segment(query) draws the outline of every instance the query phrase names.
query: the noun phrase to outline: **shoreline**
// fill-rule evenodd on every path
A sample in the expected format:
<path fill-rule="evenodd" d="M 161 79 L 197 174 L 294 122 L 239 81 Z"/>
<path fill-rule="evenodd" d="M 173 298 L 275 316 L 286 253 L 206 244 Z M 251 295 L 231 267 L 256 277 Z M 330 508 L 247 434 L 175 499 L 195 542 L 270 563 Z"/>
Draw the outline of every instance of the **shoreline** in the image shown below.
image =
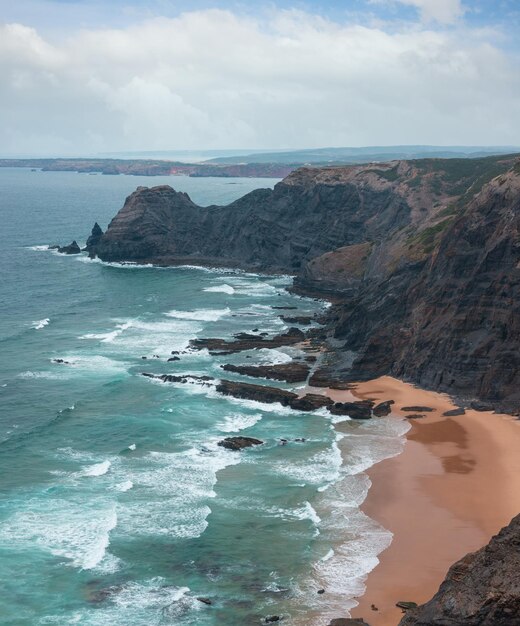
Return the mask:
<path fill-rule="evenodd" d="M 394 605 L 399 601 L 426 602 L 436 593 L 450 566 L 464 555 L 481 547 L 520 511 L 520 423 L 513 416 L 470 410 L 459 416 L 442 416 L 443 412 L 457 408 L 452 399 L 445 394 L 423 390 L 387 376 L 366 382 L 356 383 L 347 391 L 328 389 L 322 391 L 338 402 L 355 399 L 395 400 L 391 414 L 403 417 L 420 411 L 401 411 L 402 407 L 418 405 L 433 408 L 421 418 L 409 420 L 411 427 L 405 436 L 406 442 L 402 454 L 383 460 L 366 471 L 372 483 L 361 510 L 394 534 L 392 544 L 378 556 L 379 563 L 367 576 L 365 594 L 357 599 L 359 605 L 350 611 L 353 617 L 362 617 L 372 626 L 396 626 L 404 613 Z"/>

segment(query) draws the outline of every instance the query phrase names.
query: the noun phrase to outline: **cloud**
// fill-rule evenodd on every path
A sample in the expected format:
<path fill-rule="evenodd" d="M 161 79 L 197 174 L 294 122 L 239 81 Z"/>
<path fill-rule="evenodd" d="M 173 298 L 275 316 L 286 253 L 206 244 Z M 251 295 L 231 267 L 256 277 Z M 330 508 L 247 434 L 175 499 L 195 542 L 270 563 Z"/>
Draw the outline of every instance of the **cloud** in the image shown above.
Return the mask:
<path fill-rule="evenodd" d="M 420 11 L 421 17 L 424 21 L 436 21 L 445 24 L 451 24 L 455 22 L 463 16 L 465 10 L 460 0 L 395 0 L 399 3 L 415 7 Z"/>
<path fill-rule="evenodd" d="M 447 144 L 520 144 L 520 74 L 517 62 L 480 35 L 463 28 L 445 31 L 413 26 L 397 32 L 351 24 L 340 24 L 300 11 L 273 11 L 268 19 L 240 16 L 225 10 L 190 11 L 175 18 L 154 18 L 125 28 L 82 30 L 59 42 L 48 40 L 35 30 L 19 24 L 0 26 L 0 144 L 4 153 L 91 153 L 99 151 L 222 148 L 282 148 L 333 145 L 360 145 L 422 143 Z"/>

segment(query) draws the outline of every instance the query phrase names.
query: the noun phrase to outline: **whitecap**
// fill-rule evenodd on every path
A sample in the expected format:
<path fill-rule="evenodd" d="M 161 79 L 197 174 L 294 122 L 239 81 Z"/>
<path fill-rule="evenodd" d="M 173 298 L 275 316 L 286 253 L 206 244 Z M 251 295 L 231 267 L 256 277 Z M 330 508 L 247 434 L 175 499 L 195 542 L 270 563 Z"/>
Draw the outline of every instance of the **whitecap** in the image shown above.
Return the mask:
<path fill-rule="evenodd" d="M 136 450 L 136 445 L 134 442 L 132 445 L 131 443 L 128 447 L 129 450 L 134 451 Z"/>
<path fill-rule="evenodd" d="M 42 499 L 28 501 L 25 509 L 16 512 L 0 526 L 0 545 L 18 546 L 29 549 L 37 547 L 57 557 L 65 558 L 74 567 L 86 570 L 93 569 L 100 565 L 105 558 L 110 541 L 109 534 L 117 525 L 118 518 L 114 504 L 104 503 L 79 502 L 72 499 Z"/>
<path fill-rule="evenodd" d="M 172 318 L 184 320 L 211 321 L 216 321 L 227 315 L 232 311 L 228 308 L 223 309 L 199 309 L 192 311 L 186 311 L 172 310 L 164 314 Z"/>
<path fill-rule="evenodd" d="M 27 246 L 26 248 L 30 250 L 37 251 L 49 251 L 50 247 L 49 245 L 36 245 L 32 246 Z"/>
<path fill-rule="evenodd" d="M 49 318 L 44 318 L 46 319 L 39 320 L 32 322 L 32 327 L 37 330 L 41 329 L 45 327 L 49 324 L 50 320 Z"/>
<path fill-rule="evenodd" d="M 207 526 L 207 518 L 211 512 L 207 500 L 216 496 L 214 488 L 217 481 L 217 472 L 226 467 L 240 462 L 239 455 L 235 455 L 217 445 L 217 440 L 205 443 L 204 449 L 192 447 L 180 452 L 151 452 L 125 469 L 125 478 L 133 483 L 134 487 L 139 489 L 142 498 L 146 499 L 146 507 L 142 506 L 141 501 L 127 501 L 118 503 L 119 531 L 136 536 L 155 536 L 166 535 L 171 537 L 194 538 L 200 536 Z"/>
<path fill-rule="evenodd" d="M 122 482 L 115 485 L 114 485 L 113 489 L 120 492 L 124 492 L 128 491 L 133 488 L 133 483 L 131 480 L 127 480 Z"/>
<path fill-rule="evenodd" d="M 107 460 L 102 462 L 92 465 L 84 469 L 82 473 L 83 476 L 90 476 L 92 477 L 101 476 L 107 473 L 111 465 L 110 461 Z"/>
<path fill-rule="evenodd" d="M 246 415 L 239 413 L 235 413 L 225 417 L 223 421 L 217 424 L 217 428 L 223 432 L 234 433 L 251 427 L 263 418 L 259 412 L 253 415 Z"/>
<path fill-rule="evenodd" d="M 210 287 L 204 289 L 205 292 L 221 293 L 225 293 L 229 295 L 233 295 L 235 292 L 235 290 L 231 285 L 225 284 L 222 285 Z"/>

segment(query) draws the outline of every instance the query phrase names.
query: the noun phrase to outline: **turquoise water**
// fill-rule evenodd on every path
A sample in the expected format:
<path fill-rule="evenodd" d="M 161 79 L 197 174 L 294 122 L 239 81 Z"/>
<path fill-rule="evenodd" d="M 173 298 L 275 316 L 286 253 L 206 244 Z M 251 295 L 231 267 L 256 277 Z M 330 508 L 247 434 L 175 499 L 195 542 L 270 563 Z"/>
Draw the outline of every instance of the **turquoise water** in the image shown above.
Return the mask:
<path fill-rule="evenodd" d="M 286 328 L 272 306 L 297 306 L 299 314 L 320 311 L 325 304 L 288 294 L 289 279 L 217 270 L 112 266 L 81 257 L 67 257 L 45 249 L 48 243 L 85 239 L 96 219 L 104 229 L 126 197 L 137 185 L 171 184 L 201 204 L 224 204 L 257 187 L 275 185 L 275 180 L 115 177 L 0 169 L 1 264 L 0 303 L 0 580 L 0 623 L 18 625 L 69 624 L 118 626 L 258 624 L 268 615 L 281 615 L 290 624 L 320 624 L 354 606 L 353 596 L 363 591 L 363 577 L 377 562 L 376 554 L 389 543 L 390 534 L 358 511 L 370 483 L 363 471 L 376 461 L 398 452 L 402 445 L 403 423 L 388 419 L 362 424 L 347 420 L 336 423 L 324 413 L 304 414 L 281 407 L 219 397 L 212 386 L 162 384 L 140 376 L 143 371 L 189 373 L 219 377 L 221 363 L 282 363 L 296 354 L 295 349 L 263 350 L 216 358 L 203 351 L 183 353 L 179 362 L 167 363 L 171 350 L 184 350 L 191 338 L 209 336 L 227 337 L 256 328 L 275 334 Z M 266 445 L 238 453 L 217 447 L 219 439 L 239 433 L 261 438 Z M 198 601 L 197 597 L 210 598 L 211 606 Z"/>

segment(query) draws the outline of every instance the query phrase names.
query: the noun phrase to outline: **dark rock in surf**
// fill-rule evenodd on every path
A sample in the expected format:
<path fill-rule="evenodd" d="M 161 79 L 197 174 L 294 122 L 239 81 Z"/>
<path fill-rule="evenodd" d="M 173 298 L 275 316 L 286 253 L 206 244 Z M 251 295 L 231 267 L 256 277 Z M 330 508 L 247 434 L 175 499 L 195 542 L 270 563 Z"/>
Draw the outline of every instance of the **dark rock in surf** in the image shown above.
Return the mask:
<path fill-rule="evenodd" d="M 216 385 L 216 390 L 224 395 L 266 403 L 280 403 L 284 406 L 288 406 L 290 402 L 298 397 L 297 394 L 278 388 L 226 380 L 222 380 Z"/>
<path fill-rule="evenodd" d="M 68 245 L 62 247 L 58 247 L 58 252 L 62 254 L 72 255 L 81 253 L 81 250 L 79 246 L 75 240 Z"/>
<path fill-rule="evenodd" d="M 329 412 L 335 415 L 344 415 L 356 420 L 364 420 L 372 418 L 372 408 L 374 403 L 371 401 L 365 400 L 363 401 L 336 403 L 329 408 Z"/>
<path fill-rule="evenodd" d="M 246 333 L 240 333 L 235 335 L 235 339 L 230 341 L 218 338 L 194 339 L 190 341 L 190 347 L 200 350 L 207 349 L 212 354 L 228 354 L 248 350 L 266 348 L 276 348 L 288 345 L 293 345 L 304 340 L 305 336 L 301 330 L 296 328 L 290 328 L 287 332 L 269 339 L 262 336 Z"/>
<path fill-rule="evenodd" d="M 301 411 L 313 411 L 325 407 L 331 407 L 335 402 L 326 396 L 317 394 L 307 394 L 290 401 L 291 408 Z"/>
<path fill-rule="evenodd" d="M 161 380 L 162 382 L 169 383 L 184 383 L 201 384 L 205 386 L 211 386 L 211 382 L 215 380 L 209 376 L 183 375 L 174 375 L 168 374 L 158 375 L 150 373 L 143 372 L 142 376 L 149 378 Z"/>
<path fill-rule="evenodd" d="M 288 324 L 310 325 L 315 319 L 311 316 L 285 316 L 283 315 L 279 317 L 283 321 Z"/>
<path fill-rule="evenodd" d="M 225 371 L 232 372 L 249 376 L 254 377 L 270 379 L 288 382 L 292 383 L 303 382 L 307 379 L 310 370 L 308 366 L 302 363 L 294 362 L 281 364 L 260 366 L 255 366 L 235 365 L 229 364 L 221 366 Z"/>
<path fill-rule="evenodd" d="M 218 445 L 227 449 L 235 451 L 254 446 L 263 444 L 263 441 L 255 438 L 242 436 L 235 437 L 229 437 L 222 440 L 218 442 Z"/>
<path fill-rule="evenodd" d="M 395 403 L 392 399 L 378 404 L 373 408 L 373 412 L 374 416 L 381 417 L 389 415 L 391 412 L 391 406 Z"/>
<path fill-rule="evenodd" d="M 87 240 L 85 248 L 86 251 L 89 252 L 89 256 L 95 256 L 95 251 L 96 247 L 99 243 L 103 235 L 103 231 L 97 222 L 96 222 L 93 227 L 90 235 Z"/>

